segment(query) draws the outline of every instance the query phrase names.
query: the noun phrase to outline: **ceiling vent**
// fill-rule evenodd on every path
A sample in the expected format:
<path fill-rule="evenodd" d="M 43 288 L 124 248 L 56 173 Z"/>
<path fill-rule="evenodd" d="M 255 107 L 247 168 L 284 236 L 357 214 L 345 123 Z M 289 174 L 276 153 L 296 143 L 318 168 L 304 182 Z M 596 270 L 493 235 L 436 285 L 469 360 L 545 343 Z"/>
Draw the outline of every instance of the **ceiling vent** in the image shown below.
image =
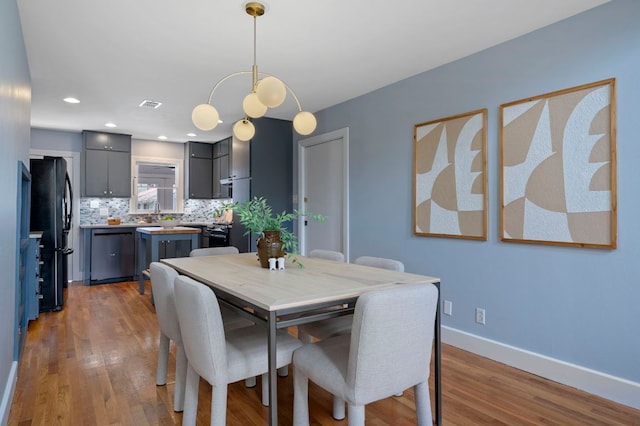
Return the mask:
<path fill-rule="evenodd" d="M 150 100 L 143 100 L 139 105 L 140 107 L 145 108 L 157 109 L 158 108 L 162 105 L 162 102 Z"/>

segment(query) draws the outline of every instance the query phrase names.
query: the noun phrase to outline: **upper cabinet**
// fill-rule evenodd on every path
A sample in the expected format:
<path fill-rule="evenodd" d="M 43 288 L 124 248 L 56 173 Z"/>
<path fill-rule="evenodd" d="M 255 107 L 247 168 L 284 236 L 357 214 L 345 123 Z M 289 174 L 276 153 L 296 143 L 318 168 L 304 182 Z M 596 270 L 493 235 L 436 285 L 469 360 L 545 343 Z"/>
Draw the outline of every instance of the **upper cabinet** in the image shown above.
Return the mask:
<path fill-rule="evenodd" d="M 213 198 L 213 177 L 212 173 L 213 167 L 213 152 L 214 145 L 208 143 L 196 142 L 187 142 L 185 145 L 185 194 L 187 199 L 209 199 Z"/>
<path fill-rule="evenodd" d="M 84 130 L 83 135 L 83 157 L 84 171 L 81 175 L 82 181 L 82 195 L 86 197 L 116 197 L 127 198 L 131 196 L 131 135 L 89 131 Z"/>

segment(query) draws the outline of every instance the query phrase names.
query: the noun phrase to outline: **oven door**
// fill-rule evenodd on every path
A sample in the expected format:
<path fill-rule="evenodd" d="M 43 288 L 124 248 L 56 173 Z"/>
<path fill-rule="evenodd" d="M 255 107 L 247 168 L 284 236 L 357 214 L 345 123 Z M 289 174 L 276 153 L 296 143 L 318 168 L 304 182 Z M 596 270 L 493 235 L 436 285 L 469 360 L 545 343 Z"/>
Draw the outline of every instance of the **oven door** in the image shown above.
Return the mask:
<path fill-rule="evenodd" d="M 209 228 L 204 231 L 203 236 L 203 247 L 223 247 L 229 245 L 229 234 L 228 229 L 216 228 Z"/>

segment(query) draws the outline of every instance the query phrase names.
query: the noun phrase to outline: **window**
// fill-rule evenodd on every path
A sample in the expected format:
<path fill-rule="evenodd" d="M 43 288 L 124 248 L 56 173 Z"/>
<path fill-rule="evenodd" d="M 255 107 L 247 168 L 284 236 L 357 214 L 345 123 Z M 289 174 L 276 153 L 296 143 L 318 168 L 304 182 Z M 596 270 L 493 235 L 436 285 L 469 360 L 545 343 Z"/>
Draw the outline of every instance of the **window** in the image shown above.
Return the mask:
<path fill-rule="evenodd" d="M 153 213 L 159 211 L 163 213 L 182 213 L 183 208 L 182 203 L 183 185 L 180 177 L 182 166 L 182 160 L 172 159 L 163 159 L 139 157 L 132 157 L 133 192 L 130 206 L 131 213 Z"/>

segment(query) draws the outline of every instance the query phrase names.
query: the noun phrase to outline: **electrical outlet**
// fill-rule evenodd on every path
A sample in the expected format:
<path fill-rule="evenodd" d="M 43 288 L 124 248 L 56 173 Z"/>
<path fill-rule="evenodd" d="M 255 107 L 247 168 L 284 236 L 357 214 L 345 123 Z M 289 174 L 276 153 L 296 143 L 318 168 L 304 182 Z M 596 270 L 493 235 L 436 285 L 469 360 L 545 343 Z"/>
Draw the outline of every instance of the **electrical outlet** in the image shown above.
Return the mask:
<path fill-rule="evenodd" d="M 447 300 L 445 300 L 444 303 L 444 307 L 443 311 L 445 315 L 451 316 L 452 314 L 452 302 Z"/>
<path fill-rule="evenodd" d="M 100 216 L 109 216 L 109 209 L 107 208 L 100 208 Z"/>
<path fill-rule="evenodd" d="M 486 321 L 485 313 L 485 309 L 481 308 L 476 308 L 475 313 L 475 321 L 480 324 L 485 325 L 485 319 Z"/>

